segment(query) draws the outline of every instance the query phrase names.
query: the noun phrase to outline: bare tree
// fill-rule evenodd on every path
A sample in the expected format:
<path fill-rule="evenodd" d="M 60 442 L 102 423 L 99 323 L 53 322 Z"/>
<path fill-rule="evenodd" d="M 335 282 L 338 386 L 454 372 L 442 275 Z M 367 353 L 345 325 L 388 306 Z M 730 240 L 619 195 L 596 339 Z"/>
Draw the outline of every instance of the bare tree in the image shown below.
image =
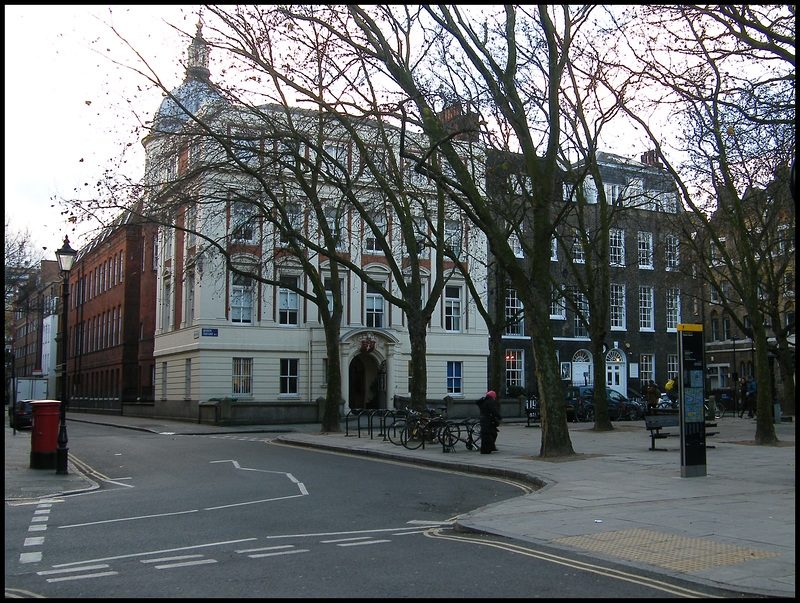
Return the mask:
<path fill-rule="evenodd" d="M 779 223 L 795 226 L 783 203 L 766 203 L 755 213 L 747 196 L 766 188 L 781 167 L 794 161 L 795 146 L 794 61 L 794 7 L 684 7 L 641 7 L 620 30 L 626 41 L 625 60 L 613 64 L 632 83 L 629 89 L 650 90 L 650 94 L 628 95 L 623 100 L 626 112 L 642 127 L 680 186 L 682 200 L 693 213 L 694 229 L 684 240 L 694 257 L 698 276 L 711 285 L 740 328 L 754 340 L 758 389 L 758 417 L 755 440 L 759 444 L 773 444 L 776 440 L 770 409 L 772 396 L 769 373 L 767 311 L 762 299 L 781 297 L 762 294 L 767 283 L 781 283 L 788 264 L 771 262 L 773 244 L 767 239 Z M 665 139 L 653 130 L 646 116 L 655 104 L 672 109 L 671 118 L 685 126 L 675 145 L 686 160 L 669 162 Z M 616 86 L 609 81 L 608 90 L 615 94 Z M 724 245 L 731 238 L 736 248 Z"/>

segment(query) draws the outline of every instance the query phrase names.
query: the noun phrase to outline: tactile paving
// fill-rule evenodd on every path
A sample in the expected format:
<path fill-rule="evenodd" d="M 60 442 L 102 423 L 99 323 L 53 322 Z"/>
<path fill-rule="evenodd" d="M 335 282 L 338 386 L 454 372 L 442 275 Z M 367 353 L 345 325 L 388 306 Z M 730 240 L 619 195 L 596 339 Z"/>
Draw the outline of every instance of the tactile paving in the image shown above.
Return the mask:
<path fill-rule="evenodd" d="M 779 555 L 772 552 L 683 536 L 642 529 L 632 529 L 598 534 L 590 534 L 556 539 L 552 542 L 584 550 L 602 553 L 628 560 L 685 572 L 697 571 L 714 567 L 739 563 Z"/>

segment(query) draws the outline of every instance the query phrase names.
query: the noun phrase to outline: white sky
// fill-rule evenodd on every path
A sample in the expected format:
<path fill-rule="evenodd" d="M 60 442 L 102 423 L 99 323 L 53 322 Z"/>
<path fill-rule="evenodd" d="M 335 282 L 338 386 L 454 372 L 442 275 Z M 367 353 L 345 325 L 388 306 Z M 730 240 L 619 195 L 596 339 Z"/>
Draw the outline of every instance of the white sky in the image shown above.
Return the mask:
<path fill-rule="evenodd" d="M 108 57 L 129 65 L 141 65 L 131 50 L 123 45 L 106 23 L 112 24 L 151 65 L 169 89 L 182 83 L 185 69 L 181 66 L 189 40 L 169 26 L 168 22 L 193 35 L 199 6 L 115 6 L 109 13 L 109 6 L 29 6 L 5 6 L 6 147 L 5 184 L 5 215 L 14 231 L 30 230 L 36 247 L 47 247 L 43 257 L 51 260 L 67 233 L 74 249 L 88 242 L 85 226 L 68 224 L 56 197 L 92 199 L 95 182 L 130 143 L 124 172 L 136 180 L 143 174 L 144 156 L 136 112 L 144 120 L 150 120 L 161 102 L 162 93 L 150 87 L 140 74 L 114 64 Z M 621 133 L 607 137 L 608 151 L 635 158 L 646 149 Z M 211 53 L 211 78 L 224 84 Z M 623 148 L 615 148 L 624 140 Z"/>
<path fill-rule="evenodd" d="M 37 247 L 48 247 L 44 257 L 51 260 L 67 233 L 74 249 L 87 241 L 80 236 L 83 229 L 67 222 L 53 196 L 74 197 L 73 189 L 98 181 L 111 158 L 119 157 L 128 143 L 133 143 L 126 170 L 132 178 L 142 176 L 144 156 L 140 135 L 132 133 L 137 123 L 133 111 L 137 110 L 144 119 L 151 119 L 161 101 L 161 92 L 151 89 L 139 92 L 136 87 L 147 88 L 142 76 L 117 66 L 97 51 L 126 63 L 134 64 L 133 52 L 124 48 L 105 22 L 112 23 L 153 66 L 170 88 L 182 83 L 184 72 L 180 65 L 189 42 L 166 24 L 165 20 L 194 35 L 198 7 L 188 6 L 116 6 L 110 14 L 107 6 L 9 6 L 5 8 L 5 215 L 14 231 L 29 229 Z M 90 185 L 78 198 L 91 198 L 93 190 Z"/>

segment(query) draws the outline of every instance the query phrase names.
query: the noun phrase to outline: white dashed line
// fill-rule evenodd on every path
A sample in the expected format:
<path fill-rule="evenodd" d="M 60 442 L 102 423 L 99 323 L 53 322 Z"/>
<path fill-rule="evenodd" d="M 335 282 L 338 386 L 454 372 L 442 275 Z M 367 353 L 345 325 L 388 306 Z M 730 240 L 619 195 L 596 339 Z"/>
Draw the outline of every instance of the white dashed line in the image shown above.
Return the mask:
<path fill-rule="evenodd" d="M 201 560 L 175 563 L 171 564 L 159 565 L 153 566 L 157 569 L 168 569 L 184 567 L 207 564 L 216 563 L 218 562 L 214 559 L 205 559 Z"/>

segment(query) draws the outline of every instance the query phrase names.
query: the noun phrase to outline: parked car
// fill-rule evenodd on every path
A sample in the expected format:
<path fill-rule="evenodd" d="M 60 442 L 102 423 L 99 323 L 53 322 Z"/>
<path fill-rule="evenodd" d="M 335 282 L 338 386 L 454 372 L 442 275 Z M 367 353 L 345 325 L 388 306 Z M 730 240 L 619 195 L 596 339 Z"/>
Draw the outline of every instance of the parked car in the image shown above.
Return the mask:
<path fill-rule="evenodd" d="M 566 390 L 565 398 L 567 406 L 567 420 L 582 421 L 594 421 L 594 402 L 593 398 L 594 388 L 590 386 L 569 386 Z M 629 399 L 615 390 L 607 388 L 606 395 L 608 411 L 610 420 L 617 420 L 633 418 L 638 418 L 637 408 L 629 408 Z"/>
<path fill-rule="evenodd" d="M 9 426 L 14 428 L 29 427 L 32 425 L 32 409 L 30 400 L 17 401 L 16 405 L 12 404 L 9 404 Z"/>
<path fill-rule="evenodd" d="M 593 420 L 594 416 L 592 400 L 593 396 L 593 391 L 592 387 L 580 386 L 567 386 L 565 393 L 565 402 L 568 421 L 589 421 Z"/>

